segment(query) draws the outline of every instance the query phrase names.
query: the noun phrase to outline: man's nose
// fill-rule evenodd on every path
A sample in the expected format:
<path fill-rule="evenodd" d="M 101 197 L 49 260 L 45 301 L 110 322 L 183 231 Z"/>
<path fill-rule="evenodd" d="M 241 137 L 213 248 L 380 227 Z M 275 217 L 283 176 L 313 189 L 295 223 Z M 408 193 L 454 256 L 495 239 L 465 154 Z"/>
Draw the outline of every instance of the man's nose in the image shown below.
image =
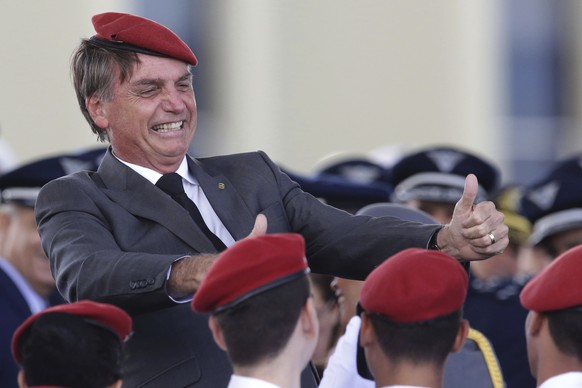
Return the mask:
<path fill-rule="evenodd" d="M 182 112 L 185 108 L 185 104 L 183 99 L 179 91 L 175 90 L 169 90 L 163 94 L 164 96 L 162 104 L 162 108 L 167 111 L 176 112 Z"/>

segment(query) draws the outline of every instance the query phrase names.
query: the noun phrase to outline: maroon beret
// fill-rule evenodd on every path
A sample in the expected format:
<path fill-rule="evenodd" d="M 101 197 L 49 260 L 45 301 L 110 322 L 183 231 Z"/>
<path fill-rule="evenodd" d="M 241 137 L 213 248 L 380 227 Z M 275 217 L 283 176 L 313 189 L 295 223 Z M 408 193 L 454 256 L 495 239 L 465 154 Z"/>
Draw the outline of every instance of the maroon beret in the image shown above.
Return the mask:
<path fill-rule="evenodd" d="M 360 304 L 366 311 L 382 315 L 395 322 L 407 323 L 425 321 L 449 314 L 460 309 L 464 302 L 466 295 L 468 283 L 468 275 L 460 263 L 452 257 L 442 252 L 417 248 L 409 248 L 394 255 L 386 260 L 369 274 L 365 281 L 361 291 Z"/>
<path fill-rule="evenodd" d="M 109 12 L 96 15 L 92 17 L 92 22 L 97 34 L 91 38 L 91 41 L 102 46 L 151 55 L 168 57 L 178 59 L 195 66 L 197 63 L 197 59 L 192 51 L 185 42 L 180 39 L 175 33 L 166 27 L 152 20 L 130 14 Z"/>
<path fill-rule="evenodd" d="M 132 319 L 126 312 L 119 308 L 109 304 L 105 304 L 91 301 L 81 301 L 73 303 L 58 305 L 43 310 L 27 318 L 15 331 L 12 338 L 12 354 L 17 363 L 21 363 L 20 345 L 23 335 L 33 324 L 40 316 L 51 313 L 65 313 L 79 316 L 110 329 L 110 330 L 118 335 L 121 341 L 125 341 L 129 336 L 132 331 Z"/>
<path fill-rule="evenodd" d="M 307 262 L 305 256 L 305 243 L 303 238 L 300 234 L 288 233 L 268 234 L 241 240 L 221 253 L 219 257 L 213 264 L 196 292 L 192 301 L 192 307 L 194 311 L 202 313 L 212 312 L 217 313 L 234 306 L 247 299 L 258 294 L 303 276 L 308 272 Z"/>
<path fill-rule="evenodd" d="M 582 288 L 579 286 L 582 278 L 582 246 L 577 246 L 564 252 L 530 280 L 523 289 L 520 295 L 521 304 L 527 309 L 539 312 L 553 311 L 582 306 Z"/>

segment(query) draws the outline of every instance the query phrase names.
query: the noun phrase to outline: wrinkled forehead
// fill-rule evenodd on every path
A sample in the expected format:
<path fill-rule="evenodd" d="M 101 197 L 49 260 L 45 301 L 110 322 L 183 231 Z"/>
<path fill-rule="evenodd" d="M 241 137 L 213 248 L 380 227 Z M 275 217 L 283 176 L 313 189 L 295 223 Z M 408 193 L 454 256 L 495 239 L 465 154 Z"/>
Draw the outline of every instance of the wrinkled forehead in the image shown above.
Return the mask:
<path fill-rule="evenodd" d="M 124 79 L 122 71 L 118 64 L 116 70 L 116 78 L 120 84 L 127 83 L 133 84 L 149 80 L 158 80 L 164 82 L 175 82 L 192 77 L 191 66 L 185 62 L 177 59 L 153 56 L 142 54 L 137 54 L 138 61 L 132 65 Z"/>

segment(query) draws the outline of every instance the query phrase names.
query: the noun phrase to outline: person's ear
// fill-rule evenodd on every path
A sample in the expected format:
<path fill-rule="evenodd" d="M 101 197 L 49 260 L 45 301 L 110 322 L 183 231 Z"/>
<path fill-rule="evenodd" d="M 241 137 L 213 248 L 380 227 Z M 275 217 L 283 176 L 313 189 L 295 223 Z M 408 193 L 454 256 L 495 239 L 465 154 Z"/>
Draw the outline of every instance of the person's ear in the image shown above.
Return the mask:
<path fill-rule="evenodd" d="M 312 297 L 308 297 L 301 311 L 300 318 L 300 323 L 302 331 L 306 337 L 311 338 L 315 337 L 319 335 L 319 323 L 314 303 Z"/>
<path fill-rule="evenodd" d="M 208 323 L 214 339 L 217 344 L 222 350 L 227 351 L 227 349 L 225 341 L 221 330 L 214 316 L 210 316 Z"/>
<path fill-rule="evenodd" d="M 361 324 L 360 329 L 359 342 L 360 346 L 365 347 L 369 346 L 375 339 L 375 334 L 373 326 L 371 321 L 367 314 L 363 313 L 365 314 L 361 314 Z"/>
<path fill-rule="evenodd" d="M 109 125 L 104 104 L 102 99 L 98 97 L 94 96 L 90 96 L 85 99 L 85 104 L 89 113 L 91 117 L 95 123 L 99 128 L 106 129 Z"/>
<path fill-rule="evenodd" d="M 21 368 L 18 373 L 17 378 L 18 387 L 21 388 L 28 388 L 25 377 L 24 372 Z"/>
<path fill-rule="evenodd" d="M 11 220 L 11 213 L 8 211 L 0 211 L 0 237 L 6 232 L 10 224 Z"/>
<path fill-rule="evenodd" d="M 529 335 L 533 336 L 537 336 L 541 332 L 546 315 L 534 311 L 530 311 L 528 319 L 525 320 L 528 321 L 527 328 Z"/>
<path fill-rule="evenodd" d="M 466 319 L 462 319 L 456 336 L 453 345 L 453 349 L 452 347 L 451 352 L 457 352 L 462 348 L 467 337 L 469 332 L 469 323 Z"/>

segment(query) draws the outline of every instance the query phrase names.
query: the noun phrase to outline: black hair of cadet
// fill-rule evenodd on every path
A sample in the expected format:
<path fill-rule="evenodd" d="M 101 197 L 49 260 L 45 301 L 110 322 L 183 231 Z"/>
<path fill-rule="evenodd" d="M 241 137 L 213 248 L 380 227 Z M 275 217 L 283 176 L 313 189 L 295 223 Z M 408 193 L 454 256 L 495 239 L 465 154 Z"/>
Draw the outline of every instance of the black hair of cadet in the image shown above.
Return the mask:
<path fill-rule="evenodd" d="M 394 361 L 407 361 L 417 363 L 434 363 L 438 365 L 443 365 L 453 346 L 462 320 L 462 308 L 450 314 L 426 321 L 410 323 L 400 323 L 391 321 L 383 316 L 376 314 L 368 314 L 373 326 L 379 343 L 385 355 Z"/>
<path fill-rule="evenodd" d="M 28 386 L 41 385 L 65 386 L 71 388 L 102 388 L 112 384 L 121 378 L 121 367 L 123 348 L 123 342 L 113 331 L 97 323 L 76 315 L 57 312 L 41 315 L 24 334 L 20 343 L 22 359 L 22 366 Z"/>
<path fill-rule="evenodd" d="M 551 312 L 547 312 L 549 331 L 557 347 L 561 352 L 571 356 L 575 356 L 582 363 L 582 312 L 578 309 L 567 309 Z"/>
<path fill-rule="evenodd" d="M 256 365 L 261 362 L 277 356 L 282 351 L 289 341 L 298 321 L 301 311 L 310 295 L 310 284 L 307 275 L 263 292 L 215 315 L 217 323 L 221 329 L 227 348 L 227 352 L 232 364 L 243 367 Z"/>

